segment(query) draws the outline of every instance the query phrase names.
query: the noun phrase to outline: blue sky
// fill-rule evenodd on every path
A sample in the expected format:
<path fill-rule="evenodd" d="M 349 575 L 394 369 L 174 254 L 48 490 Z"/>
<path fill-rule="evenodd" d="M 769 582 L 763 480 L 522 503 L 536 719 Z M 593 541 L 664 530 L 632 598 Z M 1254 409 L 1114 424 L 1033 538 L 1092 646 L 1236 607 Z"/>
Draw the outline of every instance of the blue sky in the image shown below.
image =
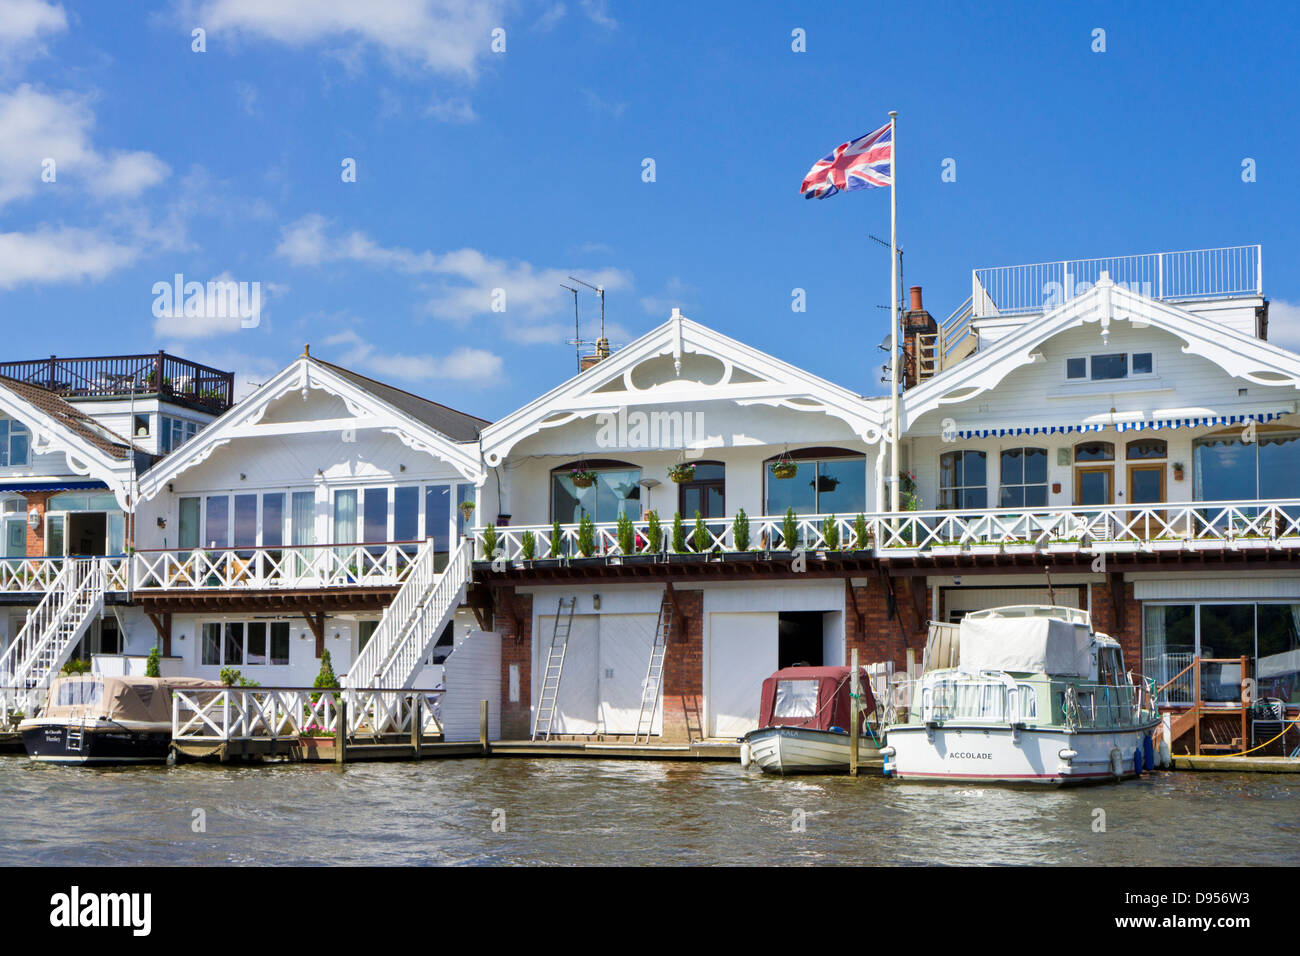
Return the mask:
<path fill-rule="evenodd" d="M 1300 90 L 1293 67 L 1300 17 L 1293 5 L 1145 4 L 839 4 L 315 0 L 106 3 L 0 0 L 0 304 L 9 358 L 166 350 L 237 371 L 242 392 L 286 364 L 310 341 L 313 353 L 484 417 L 500 417 L 573 373 L 572 298 L 558 286 L 570 274 L 606 285 L 610 340 L 620 346 L 667 318 L 671 308 L 854 390 L 880 395 L 878 343 L 888 331 L 889 256 L 867 235 L 889 236 L 889 193 L 875 189 L 808 203 L 796 191 L 810 165 L 840 142 L 873 129 L 899 110 L 899 212 L 906 284 L 923 284 L 927 308 L 942 319 L 969 293 L 972 267 L 1262 242 L 1274 341 L 1300 346 L 1300 187 L 1295 178 Z M 261 283 L 259 324 L 154 315 L 155 282 L 219 279 Z M 597 300 L 583 292 L 583 338 L 596 337 Z M 791 312 L 792 289 L 806 290 L 807 312 Z M 356 160 L 356 182 L 341 181 L 344 159 Z M 1242 182 L 1243 159 L 1255 160 L 1256 182 Z M 941 181 L 944 160 L 955 160 L 956 182 Z M 505 289 L 505 312 L 493 312 L 493 289 Z M 806 31 L 806 52 L 792 50 L 794 29 Z M 193 52 L 193 29 L 204 29 L 205 52 Z M 505 52 L 492 51 L 494 29 L 504 29 Z M 1093 52 L 1095 29 L 1105 30 L 1105 52 Z"/>

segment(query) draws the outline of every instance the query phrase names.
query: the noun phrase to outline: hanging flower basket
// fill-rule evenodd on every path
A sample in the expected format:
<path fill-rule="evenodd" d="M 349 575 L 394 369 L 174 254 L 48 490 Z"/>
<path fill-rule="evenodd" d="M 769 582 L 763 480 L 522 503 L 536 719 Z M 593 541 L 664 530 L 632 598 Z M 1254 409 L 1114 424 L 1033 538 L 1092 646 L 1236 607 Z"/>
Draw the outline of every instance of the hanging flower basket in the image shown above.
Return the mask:
<path fill-rule="evenodd" d="M 571 480 L 575 487 L 580 488 L 588 488 L 594 486 L 596 479 L 596 473 L 588 469 L 575 468 L 570 473 Z"/>
<path fill-rule="evenodd" d="M 787 458 L 782 458 L 772 463 L 770 467 L 771 476 L 777 479 L 792 479 L 797 475 L 798 465 L 795 461 Z"/>
<path fill-rule="evenodd" d="M 679 463 L 668 468 L 668 476 L 674 483 L 682 483 L 692 481 L 695 476 L 695 465 L 690 463 Z"/>
<path fill-rule="evenodd" d="M 471 501 L 465 501 L 460 503 L 458 507 L 466 521 L 469 521 L 475 509 L 475 504 Z"/>

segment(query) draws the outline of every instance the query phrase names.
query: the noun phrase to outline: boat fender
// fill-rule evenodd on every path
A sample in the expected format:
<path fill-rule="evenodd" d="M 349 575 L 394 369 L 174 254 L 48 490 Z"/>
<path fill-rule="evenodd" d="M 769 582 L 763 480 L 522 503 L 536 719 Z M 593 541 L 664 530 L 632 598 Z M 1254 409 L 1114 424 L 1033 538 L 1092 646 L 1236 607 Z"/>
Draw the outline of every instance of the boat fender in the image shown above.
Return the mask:
<path fill-rule="evenodd" d="M 1172 762 L 1171 746 L 1167 735 L 1162 735 L 1159 745 L 1159 763 L 1162 769 L 1166 769 L 1170 767 Z"/>
<path fill-rule="evenodd" d="M 896 749 L 891 745 L 880 749 L 880 754 L 887 758 L 891 758 L 896 755 Z"/>
<path fill-rule="evenodd" d="M 750 745 L 747 741 L 740 744 L 740 763 L 743 768 L 749 768 L 751 761 L 751 756 Z"/>
<path fill-rule="evenodd" d="M 1147 733 L 1143 738 L 1142 746 L 1143 752 L 1143 768 L 1146 772 L 1155 769 L 1155 759 L 1153 739 L 1151 733 Z"/>
<path fill-rule="evenodd" d="M 1123 773 L 1123 756 L 1121 751 L 1117 748 L 1112 748 L 1109 755 L 1110 759 L 1110 768 L 1111 772 L 1116 778 L 1120 778 Z"/>
<path fill-rule="evenodd" d="M 1143 755 L 1141 747 L 1136 747 L 1133 754 L 1133 768 L 1135 776 L 1141 777 L 1143 770 Z"/>

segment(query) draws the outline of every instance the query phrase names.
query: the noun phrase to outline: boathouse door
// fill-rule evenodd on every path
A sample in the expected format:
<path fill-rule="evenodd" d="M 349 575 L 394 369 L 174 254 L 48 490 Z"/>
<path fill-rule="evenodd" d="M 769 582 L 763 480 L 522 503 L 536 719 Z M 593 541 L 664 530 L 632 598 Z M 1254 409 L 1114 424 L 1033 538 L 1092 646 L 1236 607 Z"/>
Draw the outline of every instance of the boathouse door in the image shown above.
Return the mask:
<path fill-rule="evenodd" d="M 779 615 L 771 612 L 715 612 L 708 615 L 707 688 L 706 700 L 707 734 L 713 737 L 738 737 L 757 727 L 762 682 L 778 668 L 779 638 Z"/>

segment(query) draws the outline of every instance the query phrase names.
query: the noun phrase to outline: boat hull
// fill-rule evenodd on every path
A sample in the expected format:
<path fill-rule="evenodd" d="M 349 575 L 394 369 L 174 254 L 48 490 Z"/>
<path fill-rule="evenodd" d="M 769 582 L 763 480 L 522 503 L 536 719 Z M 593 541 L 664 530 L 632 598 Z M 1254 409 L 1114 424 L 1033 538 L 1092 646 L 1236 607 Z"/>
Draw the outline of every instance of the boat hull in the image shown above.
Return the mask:
<path fill-rule="evenodd" d="M 124 726 L 115 722 L 88 720 L 85 724 L 38 718 L 22 722 L 19 728 L 27 754 L 34 761 L 69 765 L 163 763 L 167 761 L 171 740 L 171 726 L 141 723 L 137 726 Z"/>
<path fill-rule="evenodd" d="M 887 756 L 884 773 L 901 780 L 947 782 L 1066 785 L 1114 781 L 1138 775 L 1145 764 L 1147 741 L 1157 724 L 1121 729 L 1071 731 L 1066 728 L 1023 728 L 1017 733 L 1011 727 L 898 725 L 886 730 Z"/>
<path fill-rule="evenodd" d="M 846 733 L 789 727 L 769 727 L 750 732 L 743 738 L 749 749 L 750 760 L 765 772 L 779 774 L 848 772 L 850 757 L 850 738 Z M 859 765 L 879 767 L 884 761 L 873 739 L 868 736 L 859 739 Z"/>

